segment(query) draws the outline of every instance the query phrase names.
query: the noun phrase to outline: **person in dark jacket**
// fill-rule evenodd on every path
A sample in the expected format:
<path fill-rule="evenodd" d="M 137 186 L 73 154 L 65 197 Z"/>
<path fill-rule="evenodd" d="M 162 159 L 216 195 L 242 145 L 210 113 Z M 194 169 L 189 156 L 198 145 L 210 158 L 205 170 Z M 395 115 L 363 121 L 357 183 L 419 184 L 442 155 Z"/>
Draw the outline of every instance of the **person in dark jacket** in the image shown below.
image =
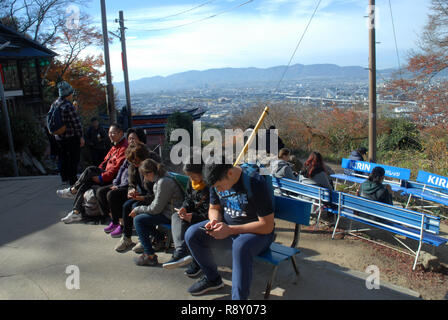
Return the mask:
<path fill-rule="evenodd" d="M 171 220 L 172 234 L 175 247 L 175 251 L 171 259 L 162 266 L 168 269 L 182 266 L 191 263 L 185 274 L 190 277 L 194 277 L 198 275 L 201 270 L 199 266 L 194 260 L 190 254 L 184 238 L 186 230 L 192 225 L 208 219 L 208 215 L 210 191 L 203 178 L 202 174 L 203 164 L 194 164 L 191 157 L 190 163 L 184 165 L 183 171 L 189 178 L 185 199 L 181 207 L 178 212 L 173 214 Z"/>
<path fill-rule="evenodd" d="M 356 150 L 352 151 L 352 152 L 349 157 L 350 160 L 364 161 L 364 157 L 367 153 L 367 149 L 365 147 L 361 147 Z"/>
<path fill-rule="evenodd" d="M 368 179 L 360 185 L 358 192 L 358 196 L 372 200 L 388 204 L 393 205 L 392 197 L 392 193 L 390 185 L 385 185 L 382 183 L 384 180 L 385 172 L 384 168 L 378 166 L 374 168 L 370 174 Z"/>
<path fill-rule="evenodd" d="M 103 127 L 100 124 L 97 118 L 93 117 L 91 120 L 91 125 L 88 129 L 86 135 L 86 140 L 85 138 L 86 143 L 89 148 L 92 162 L 92 165 L 97 166 L 101 163 L 107 153 L 107 152 L 110 147 L 110 145 L 107 138 L 107 134 Z"/>
<path fill-rule="evenodd" d="M 116 177 L 113 181 L 112 185 L 109 185 L 101 187 L 96 190 L 96 197 L 100 206 L 100 210 L 103 216 L 111 216 L 112 220 L 113 220 L 109 226 L 105 228 L 105 231 L 112 227 L 114 225 L 118 225 L 118 220 L 117 215 L 121 215 L 121 211 L 123 203 L 127 200 L 128 182 L 128 169 L 130 165 L 129 161 L 126 159 L 120 168 Z"/>
<path fill-rule="evenodd" d="M 276 127 L 273 125 L 272 125 L 268 128 L 270 129 L 266 131 L 266 153 L 269 154 L 273 154 L 277 155 L 281 149 L 285 148 L 285 145 L 280 137 L 275 133 Z M 272 134 L 272 137 L 277 138 L 277 150 L 271 150 L 271 144 L 270 146 L 271 136 Z"/>
<path fill-rule="evenodd" d="M 361 161 L 365 161 L 364 158 L 364 157 L 367 153 L 368 150 L 364 147 L 361 147 L 356 150 L 352 151 L 348 159 L 351 160 Z M 356 171 L 349 169 L 344 169 L 344 173 L 347 175 L 359 174 L 363 174 L 362 172 Z"/>

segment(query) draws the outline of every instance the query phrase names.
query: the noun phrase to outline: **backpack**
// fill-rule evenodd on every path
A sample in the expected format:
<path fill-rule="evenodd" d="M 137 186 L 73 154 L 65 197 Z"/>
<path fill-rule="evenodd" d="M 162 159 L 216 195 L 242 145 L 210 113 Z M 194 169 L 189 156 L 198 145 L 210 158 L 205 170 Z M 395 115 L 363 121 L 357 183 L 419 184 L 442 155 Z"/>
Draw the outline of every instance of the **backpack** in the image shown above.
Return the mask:
<path fill-rule="evenodd" d="M 58 103 L 53 103 L 48 113 L 46 118 L 47 122 L 47 128 L 50 134 L 55 135 L 59 135 L 63 134 L 66 130 L 66 125 L 63 123 L 62 118 L 62 112 L 61 105 Z"/>
<path fill-rule="evenodd" d="M 94 217 L 101 216 L 101 213 L 99 205 L 97 199 L 95 195 L 95 190 L 91 188 L 84 193 L 83 198 L 83 205 L 85 213 L 88 217 Z"/>
<path fill-rule="evenodd" d="M 245 174 L 243 174 L 243 184 L 245 189 L 246 189 L 248 197 L 252 197 L 253 193 L 251 188 L 250 177 L 252 177 L 257 173 L 262 177 L 268 187 L 269 195 L 271 198 L 273 208 L 275 209 L 274 204 L 275 206 L 274 189 L 272 185 L 272 176 L 268 174 L 262 175 L 260 173 L 260 168 L 264 168 L 261 164 L 260 166 L 256 164 L 247 163 L 243 163 L 239 165 L 242 169 Z"/>
<path fill-rule="evenodd" d="M 171 172 L 168 172 L 167 176 L 173 179 L 175 182 L 179 187 L 182 192 L 183 195 L 185 196 L 189 179 L 188 177 L 183 175 Z"/>

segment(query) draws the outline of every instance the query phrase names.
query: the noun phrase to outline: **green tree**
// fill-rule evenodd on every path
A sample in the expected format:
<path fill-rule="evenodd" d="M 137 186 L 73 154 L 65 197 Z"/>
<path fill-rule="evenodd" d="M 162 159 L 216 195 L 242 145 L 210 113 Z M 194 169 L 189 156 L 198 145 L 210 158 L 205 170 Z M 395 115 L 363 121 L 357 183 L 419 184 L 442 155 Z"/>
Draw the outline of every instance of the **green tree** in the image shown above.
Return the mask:
<path fill-rule="evenodd" d="M 405 150 L 417 150 L 421 151 L 422 148 L 420 136 L 420 132 L 416 124 L 408 120 L 404 119 L 387 119 L 387 124 L 390 129 L 385 132 L 381 134 L 378 140 L 378 149 L 382 151 Z"/>
<path fill-rule="evenodd" d="M 190 145 L 192 144 L 193 130 L 193 120 L 192 115 L 186 112 L 182 112 L 176 111 L 172 115 L 168 117 L 167 122 L 165 129 L 165 138 L 167 145 L 171 146 L 179 142 L 177 141 L 170 141 L 171 133 L 176 129 L 183 129 L 187 130 L 190 136 Z"/>

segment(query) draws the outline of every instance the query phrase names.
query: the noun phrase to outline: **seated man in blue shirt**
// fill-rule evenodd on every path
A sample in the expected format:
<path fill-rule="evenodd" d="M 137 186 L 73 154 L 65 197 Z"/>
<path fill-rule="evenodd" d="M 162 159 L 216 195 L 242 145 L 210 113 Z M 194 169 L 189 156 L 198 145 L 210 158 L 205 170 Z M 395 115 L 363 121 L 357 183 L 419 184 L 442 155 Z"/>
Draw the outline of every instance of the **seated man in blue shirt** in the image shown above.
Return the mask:
<path fill-rule="evenodd" d="M 256 173 L 250 174 L 240 167 L 225 163 L 225 158 L 221 164 L 205 164 L 203 173 L 204 179 L 210 187 L 210 203 L 208 215 L 209 220 L 201 222 L 190 227 L 186 232 L 185 239 L 192 255 L 203 271 L 204 277 L 190 287 L 188 291 L 193 295 L 200 295 L 209 291 L 216 290 L 224 286 L 212 254 L 211 247 L 215 241 L 222 241 L 232 249 L 232 300 L 244 300 L 248 298 L 252 279 L 253 260 L 255 256 L 268 249 L 273 240 L 274 230 L 274 211 L 269 189 L 264 177 Z"/>

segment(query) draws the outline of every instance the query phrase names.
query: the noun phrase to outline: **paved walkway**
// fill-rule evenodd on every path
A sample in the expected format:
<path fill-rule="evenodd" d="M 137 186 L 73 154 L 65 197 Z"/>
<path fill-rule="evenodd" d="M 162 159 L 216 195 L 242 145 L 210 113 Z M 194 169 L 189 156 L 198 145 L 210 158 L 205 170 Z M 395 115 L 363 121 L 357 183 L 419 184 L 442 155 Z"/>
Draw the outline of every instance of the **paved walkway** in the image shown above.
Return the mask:
<path fill-rule="evenodd" d="M 196 280 L 187 278 L 183 273 L 184 269 L 165 270 L 160 267 L 139 267 L 133 264 L 134 252 L 118 253 L 113 250 L 118 239 L 112 239 L 101 230 L 105 227 L 101 225 L 78 224 L 66 225 L 59 220 L 71 209 L 71 200 L 57 198 L 55 192 L 60 186 L 58 176 L 45 176 L 43 177 L 9 178 L 0 178 L 0 299 L 121 299 L 149 299 L 153 300 L 214 299 L 230 299 L 231 279 L 231 256 L 227 253 L 219 254 L 223 279 L 226 286 L 215 293 L 199 297 L 193 297 L 187 293 L 187 288 Z M 415 292 L 383 283 L 378 291 L 366 289 L 366 274 L 343 269 L 322 261 L 315 261 L 303 255 L 297 260 L 301 273 L 296 283 L 292 266 L 286 263 L 280 266 L 276 282 L 272 291 L 271 299 L 295 300 L 308 299 L 416 299 Z M 256 263 L 250 299 L 263 299 L 263 292 L 266 281 L 270 275 L 271 267 L 261 263 Z M 78 266 L 80 273 L 79 289 L 67 289 L 66 282 L 72 283 L 73 273 L 66 273 L 67 267 L 72 265 Z M 169 254 L 159 253 L 159 261 L 163 263 L 171 258 Z"/>

